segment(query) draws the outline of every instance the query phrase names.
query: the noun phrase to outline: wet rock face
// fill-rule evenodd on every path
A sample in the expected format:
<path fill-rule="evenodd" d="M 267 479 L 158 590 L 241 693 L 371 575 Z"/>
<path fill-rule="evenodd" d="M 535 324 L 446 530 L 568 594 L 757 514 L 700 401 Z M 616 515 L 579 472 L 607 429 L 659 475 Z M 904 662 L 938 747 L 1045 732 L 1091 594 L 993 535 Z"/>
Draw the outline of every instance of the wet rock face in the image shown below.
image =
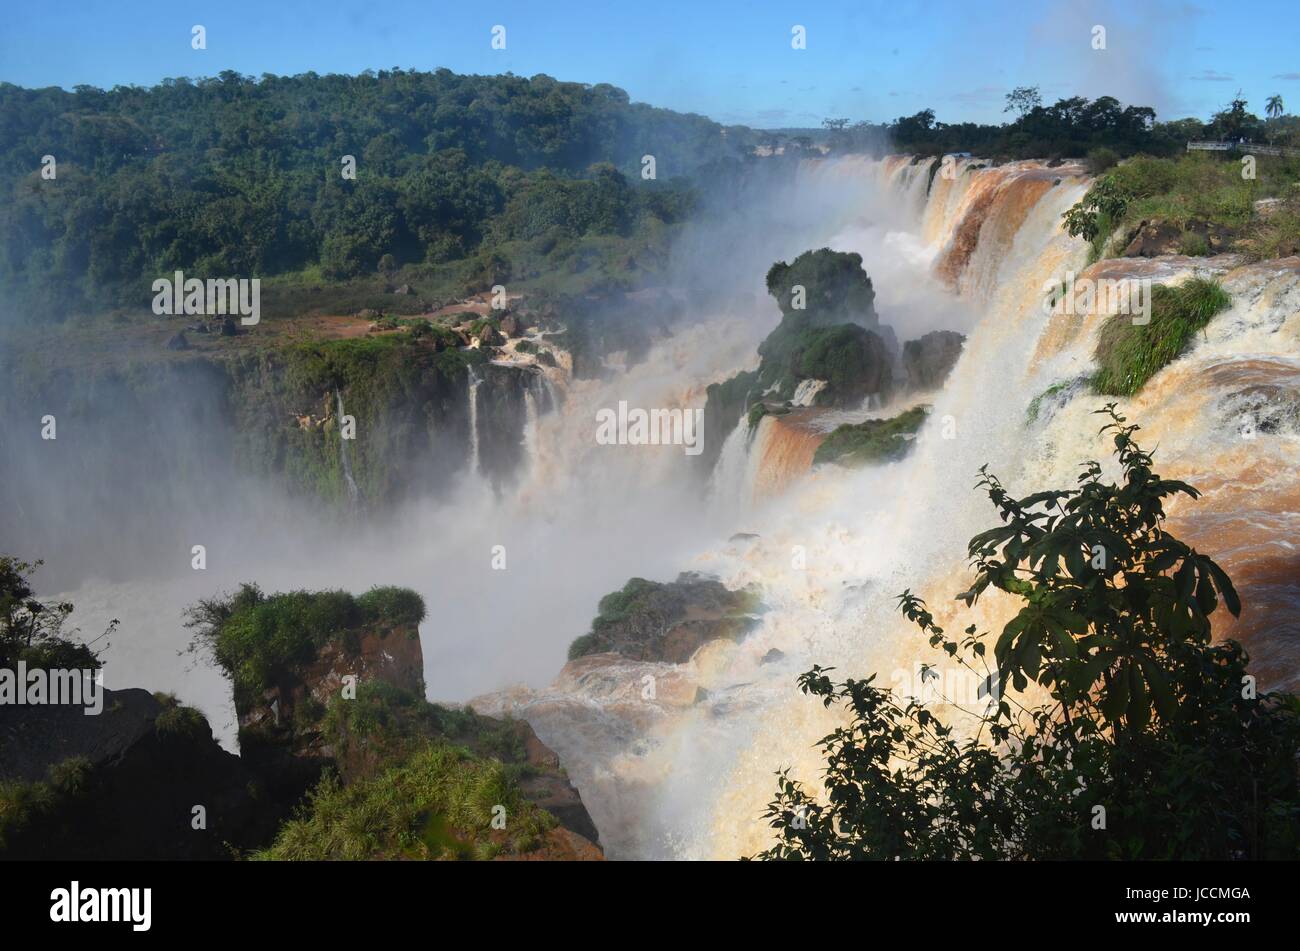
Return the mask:
<path fill-rule="evenodd" d="M 530 393 L 540 414 L 551 410 L 550 399 L 538 373 L 524 369 L 489 364 L 481 368 L 483 381 L 477 389 L 477 421 L 479 453 L 479 471 L 498 489 L 512 481 L 522 469 L 524 462 L 524 437 L 527 420 L 527 399 Z"/>
<path fill-rule="evenodd" d="M 621 590 L 602 599 L 590 633 L 575 640 L 570 649 L 570 660 L 591 654 L 611 652 L 632 660 L 684 664 L 704 644 L 721 638 L 738 641 L 756 625 L 757 597 L 746 591 L 731 591 L 719 582 L 690 573 L 682 573 L 674 583 L 660 583 L 634 578 Z"/>
<path fill-rule="evenodd" d="M 901 357 L 903 369 L 906 375 L 909 388 L 920 390 L 939 389 L 959 359 L 965 340 L 964 335 L 953 331 L 932 331 L 915 340 L 908 341 L 904 344 Z"/>

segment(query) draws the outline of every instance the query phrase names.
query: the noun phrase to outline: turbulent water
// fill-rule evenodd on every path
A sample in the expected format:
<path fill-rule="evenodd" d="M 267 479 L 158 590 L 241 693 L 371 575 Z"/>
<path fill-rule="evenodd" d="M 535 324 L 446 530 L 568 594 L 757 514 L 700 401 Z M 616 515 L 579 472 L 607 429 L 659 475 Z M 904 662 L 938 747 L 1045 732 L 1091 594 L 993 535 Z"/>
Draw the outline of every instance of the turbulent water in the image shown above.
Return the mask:
<path fill-rule="evenodd" d="M 966 586 L 965 541 L 996 517 L 972 487 L 977 467 L 988 462 L 1014 492 L 1073 486 L 1079 461 L 1107 457 L 1093 412 L 1104 401 L 1073 384 L 1029 407 L 1044 390 L 1087 374 L 1099 318 L 1047 317 L 1043 290 L 1086 263 L 1087 247 L 1060 231 L 1061 215 L 1088 186 L 1081 169 L 1027 163 L 933 171 L 928 162 L 847 158 L 806 163 L 793 194 L 800 223 L 735 256 L 749 277 L 726 313 L 705 314 L 653 348 L 646 359 L 601 379 L 574 379 L 564 355 L 527 393 L 526 472 L 499 494 L 468 470 L 451 502 L 414 504 L 382 527 L 358 527 L 343 540 L 311 523 L 271 533 L 173 581 L 91 584 L 68 593 L 89 636 L 112 616 L 124 622 L 107 659 L 106 685 L 171 689 L 205 709 L 229 744 L 232 734 L 228 690 L 213 671 L 184 654 L 183 606 L 243 579 L 269 590 L 402 584 L 422 592 L 430 611 L 421 633 L 431 700 L 475 700 L 477 709 L 522 715 L 560 755 L 589 807 L 610 857 L 735 857 L 765 846 L 767 830 L 759 818 L 781 766 L 810 781 L 821 773 L 814 742 L 833 725 L 835 714 L 796 692 L 795 677 L 813 663 L 904 682 L 934 652 L 895 612 L 895 595 L 912 587 L 951 621 L 954 594 Z M 1300 438 L 1279 406 L 1300 389 L 1300 277 L 1294 262 L 1243 267 L 1227 259 L 1105 262 L 1112 271 L 1174 279 L 1196 266 L 1218 272 L 1235 303 L 1196 344 L 1125 405 L 1166 475 L 1186 478 L 1208 494 L 1173 511 L 1173 528 L 1221 561 L 1237 579 L 1248 609 L 1231 631 L 1246 640 L 1266 684 L 1295 686 L 1300 482 L 1294 473 Z M 858 471 L 809 466 L 820 436 L 837 420 L 894 415 L 906 402 L 831 418 L 809 409 L 702 437 L 724 443 L 708 486 L 681 446 L 598 445 L 595 413 L 624 401 L 633 407 L 700 408 L 708 385 L 756 364 L 755 347 L 780 316 L 760 291 L 767 264 L 822 245 L 861 253 L 875 285 L 879 315 L 902 342 L 940 328 L 968 334 L 964 352 L 941 392 L 923 395 L 933 410 L 907 459 Z M 710 572 L 732 587 L 755 585 L 767 607 L 758 628 L 743 642 L 709 644 L 686 665 L 657 665 L 593 657 L 562 667 L 568 642 L 588 629 L 598 598 L 634 576 L 668 580 L 681 570 Z M 1008 606 L 991 595 L 965 623 L 1000 624 Z"/>
<path fill-rule="evenodd" d="M 977 468 L 988 462 L 1014 492 L 1072 486 L 1083 459 L 1107 459 L 1093 411 L 1106 401 L 1075 385 L 1028 411 L 1036 395 L 1088 372 L 1098 318 L 1048 318 L 1042 305 L 1044 290 L 1085 265 L 1087 248 L 1061 231 L 1060 216 L 1087 188 L 1080 169 L 1023 163 L 937 176 L 926 199 L 927 165 L 893 159 L 820 162 L 805 169 L 816 188 L 848 179 L 873 185 L 864 217 L 825 236 L 831 248 L 860 251 L 878 289 L 880 317 L 906 339 L 940 326 L 969 333 L 966 349 L 940 394 L 910 458 L 853 473 L 832 467 L 808 471 L 814 441 L 808 421 L 765 418 L 751 435 L 743 422 L 728 436 L 710 487 L 713 510 L 726 513 L 736 540 L 706 548 L 684 566 L 715 574 L 730 586 L 757 585 L 768 608 L 760 627 L 741 644 L 714 643 L 681 667 L 584 658 L 543 691 L 516 689 L 484 699 L 485 706 L 524 715 L 563 758 L 581 789 L 612 857 L 729 858 L 764 847 L 768 830 L 757 818 L 775 790 L 774 771 L 785 766 L 812 782 L 822 769 L 813 743 L 833 727 L 835 714 L 796 692 L 793 679 L 814 662 L 904 687 L 914 683 L 917 664 L 939 660 L 920 635 L 897 615 L 894 597 L 906 587 L 921 592 L 943 622 L 955 620 L 952 597 L 966 586 L 965 541 L 997 520 L 986 499 L 971 490 Z M 1157 266 L 1165 279 L 1205 266 L 1218 271 L 1235 302 L 1190 353 L 1163 371 L 1125 409 L 1140 425 L 1164 472 L 1189 479 L 1208 492 L 1204 501 L 1175 508 L 1172 528 L 1220 559 L 1237 578 L 1248 608 L 1233 630 L 1253 650 L 1262 679 L 1274 686 L 1296 683 L 1300 596 L 1297 566 L 1297 435 L 1291 423 L 1265 435 L 1258 425 L 1287 393 L 1295 399 L 1300 275 L 1296 267 L 1174 260 L 1112 263 L 1138 277 Z M 990 627 L 1006 622 L 1009 605 L 994 594 L 960 619 Z"/>

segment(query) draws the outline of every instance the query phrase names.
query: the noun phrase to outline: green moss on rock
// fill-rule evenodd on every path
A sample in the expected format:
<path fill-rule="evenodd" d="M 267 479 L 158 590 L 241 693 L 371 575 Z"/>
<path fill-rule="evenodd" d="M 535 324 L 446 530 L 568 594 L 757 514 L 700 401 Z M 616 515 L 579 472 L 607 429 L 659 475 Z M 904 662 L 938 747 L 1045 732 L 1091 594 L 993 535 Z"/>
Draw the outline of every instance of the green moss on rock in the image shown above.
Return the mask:
<path fill-rule="evenodd" d="M 892 418 L 867 420 L 861 423 L 840 425 L 822 442 L 814 456 L 814 465 L 833 463 L 848 467 L 856 467 L 900 459 L 909 452 L 914 443 L 913 437 L 925 421 L 928 411 L 927 407 L 914 407 Z"/>
<path fill-rule="evenodd" d="M 1092 381 L 1093 389 L 1100 394 L 1128 397 L 1138 393 L 1150 378 L 1185 351 L 1195 333 L 1204 329 L 1214 316 L 1231 306 L 1231 298 L 1216 281 L 1202 278 L 1193 278 L 1178 286 L 1157 285 L 1152 289 L 1150 321 L 1145 324 L 1134 324 L 1131 315 L 1116 314 L 1110 317 L 1100 331 L 1094 354 L 1099 367 Z"/>

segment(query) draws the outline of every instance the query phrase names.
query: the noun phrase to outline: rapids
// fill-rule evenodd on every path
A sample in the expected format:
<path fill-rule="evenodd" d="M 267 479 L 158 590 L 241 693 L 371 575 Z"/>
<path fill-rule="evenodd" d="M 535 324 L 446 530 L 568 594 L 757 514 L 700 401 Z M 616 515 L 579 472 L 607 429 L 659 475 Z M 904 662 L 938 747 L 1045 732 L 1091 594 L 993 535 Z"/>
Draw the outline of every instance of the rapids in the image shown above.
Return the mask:
<path fill-rule="evenodd" d="M 230 513 L 231 526 L 260 526 L 259 542 L 213 536 L 206 572 L 112 585 L 89 583 L 66 593 L 88 638 L 117 616 L 123 627 L 104 657 L 106 686 L 173 690 L 205 711 L 227 746 L 234 740 L 228 687 L 213 670 L 184 654 L 183 606 L 248 579 L 274 590 L 399 584 L 421 592 L 430 610 L 421 632 L 430 698 L 523 717 L 560 756 L 614 858 L 735 858 L 767 844 L 761 814 L 783 766 L 807 782 L 821 774 L 815 742 L 835 723 L 835 714 L 796 692 L 795 677 L 814 663 L 890 683 L 939 658 L 895 610 L 895 595 L 910 587 L 928 600 L 942 625 L 956 617 L 951 596 L 966 586 L 965 542 L 996 517 L 972 487 L 978 467 L 987 462 L 1014 493 L 1072 485 L 1083 459 L 1109 459 L 1092 412 L 1106 401 L 1075 385 L 1066 388 L 1029 418 L 1034 397 L 1088 373 L 1098 318 L 1047 316 L 1041 289 L 1072 271 L 1178 279 L 1198 267 L 1218 273 L 1235 302 L 1193 347 L 1123 405 L 1165 474 L 1190 480 L 1207 495 L 1173 510 L 1173 528 L 1221 561 L 1237 581 L 1247 610 L 1231 631 L 1253 651 L 1263 686 L 1296 686 L 1300 637 L 1300 488 L 1295 407 L 1300 403 L 1300 261 L 1245 265 L 1226 258 L 1107 261 L 1086 272 L 1087 246 L 1061 232 L 1061 215 L 1088 187 L 1082 168 L 1023 162 L 989 168 L 968 159 L 940 169 L 902 157 L 805 162 L 793 190 L 789 227 L 750 232 L 764 239 L 718 263 L 746 274 L 729 310 L 707 313 L 652 348 L 646 359 L 597 379 L 577 379 L 564 352 L 527 395 L 526 473 L 498 494 L 469 468 L 450 503 L 416 502 L 385 523 L 362 521 L 343 538 L 314 522 Z M 724 443 L 708 483 L 677 446 L 601 446 L 595 440 L 596 412 L 619 405 L 681 409 L 703 407 L 706 386 L 756 364 L 755 347 L 780 317 L 761 285 L 771 261 L 822 246 L 861 253 L 875 285 L 877 311 L 901 342 L 940 328 L 967 334 L 966 348 L 941 391 L 923 397 L 934 408 L 907 459 L 857 471 L 809 466 L 820 437 L 834 421 L 810 411 L 702 435 Z M 634 575 L 667 581 L 683 569 L 712 573 L 730 587 L 756 586 L 767 608 L 757 629 L 739 644 L 714 642 L 683 665 L 646 664 L 598 654 L 561 667 L 567 643 L 587 630 L 599 599 Z M 997 627 L 1008 607 L 994 594 L 961 620 Z M 897 403 L 849 416 L 889 416 L 907 407 Z M 498 546 L 505 554 L 505 571 L 493 567 Z"/>
<path fill-rule="evenodd" d="M 589 656 L 571 665 L 545 690 L 514 688 L 475 701 L 479 709 L 523 715 L 559 754 L 579 787 L 611 857 L 732 858 L 764 847 L 768 832 L 758 817 L 774 791 L 776 769 L 792 765 L 794 776 L 815 783 L 822 767 L 814 743 L 834 726 L 836 714 L 796 692 L 795 676 L 816 662 L 855 677 L 878 671 L 884 683 L 914 683 L 917 664 L 942 660 L 896 612 L 895 596 L 908 586 L 926 597 L 941 624 L 975 622 L 994 630 L 1010 616 L 1005 597 L 987 594 L 973 612 L 956 613 L 952 598 L 966 586 L 965 541 L 997 519 L 986 499 L 971 489 L 979 466 L 988 462 L 1014 493 L 1071 486 L 1084 459 L 1111 461 L 1092 412 L 1107 401 L 1076 385 L 1033 421 L 1027 412 L 1035 395 L 1087 373 L 1099 317 L 1048 317 L 1041 290 L 1071 271 L 1178 279 L 1198 267 L 1218 272 L 1235 303 L 1188 353 L 1158 374 L 1135 400 L 1120 401 L 1166 474 L 1188 479 L 1207 495 L 1173 509 L 1171 527 L 1220 560 L 1236 578 L 1247 609 L 1238 623 L 1219 628 L 1246 641 L 1264 687 L 1296 685 L 1300 603 L 1298 416 L 1300 261 L 1243 266 L 1233 259 L 1107 261 L 1085 272 L 1087 247 L 1061 231 L 1061 215 L 1087 188 L 1082 168 L 1021 162 L 988 169 L 962 160 L 951 179 L 937 174 L 927 199 L 928 164 L 890 158 L 811 162 L 803 173 L 821 186 L 851 178 L 872 183 L 871 216 L 844 224 L 823 242 L 836 249 L 859 251 L 876 284 L 881 322 L 894 325 L 902 340 L 933 328 L 961 329 L 969 339 L 908 459 L 858 471 L 808 467 L 817 439 L 798 418 L 762 418 L 752 435 L 743 419 L 728 436 L 710 485 L 711 508 L 734 519 L 722 531 L 745 532 L 700 551 L 685 567 L 714 574 L 730 587 L 757 585 L 768 607 L 759 628 L 740 644 L 716 642 L 679 667 Z"/>

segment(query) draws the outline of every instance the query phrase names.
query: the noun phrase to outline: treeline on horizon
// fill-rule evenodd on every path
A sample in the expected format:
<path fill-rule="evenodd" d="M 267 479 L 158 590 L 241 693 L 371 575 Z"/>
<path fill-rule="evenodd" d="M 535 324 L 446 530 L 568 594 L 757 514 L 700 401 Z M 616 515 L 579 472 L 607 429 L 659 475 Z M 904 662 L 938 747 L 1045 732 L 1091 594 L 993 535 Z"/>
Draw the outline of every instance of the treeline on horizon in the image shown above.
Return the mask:
<path fill-rule="evenodd" d="M 697 199 L 686 179 L 724 178 L 752 148 L 744 129 L 727 129 L 706 118 L 635 103 L 619 88 L 557 81 L 549 76 L 473 76 L 396 69 L 379 73 L 249 77 L 228 71 L 208 80 L 169 79 L 153 87 L 27 89 L 0 83 L 0 280 L 10 289 L 8 302 L 43 317 L 71 309 L 147 302 L 148 280 L 181 268 L 214 275 L 264 276 L 316 269 L 324 280 L 340 280 L 412 263 L 465 262 L 471 284 L 509 278 L 509 252 L 519 245 L 560 262 L 594 240 L 602 254 L 633 253 L 630 239 L 663 244 L 665 227 L 682 222 Z M 53 182 L 40 176 L 46 154 L 58 162 Z M 356 159 L 355 181 L 341 175 L 343 156 Z M 655 179 L 641 176 L 644 155 L 655 156 Z"/>
<path fill-rule="evenodd" d="M 1139 154 L 1168 157 L 1184 152 L 1188 141 L 1239 141 L 1276 144 L 1300 144 L 1300 118 L 1285 114 L 1280 96 L 1272 97 L 1265 106 L 1269 116 L 1263 120 L 1249 110 L 1248 102 L 1238 97 L 1204 121 L 1194 116 L 1160 123 L 1151 107 L 1124 104 L 1111 96 L 1063 98 L 1044 106 L 1038 87 L 1019 87 L 1006 95 L 1006 111 L 1016 115 L 1005 124 L 949 123 L 940 122 L 932 108 L 884 124 L 833 118 L 826 119 L 821 130 L 794 130 L 763 136 L 760 143 L 770 148 L 791 143 L 799 150 L 821 145 L 840 151 L 892 151 L 932 156 L 964 151 L 986 158 L 1003 160 L 1084 158 L 1097 149 L 1107 149 L 1121 158 Z"/>
<path fill-rule="evenodd" d="M 1262 122 L 1239 99 L 1210 119 L 1158 123 L 1151 108 L 1075 97 L 1044 106 L 1032 86 L 1007 95 L 1015 120 L 1001 125 L 937 122 L 931 109 L 881 125 L 833 118 L 823 130 L 761 131 L 633 102 L 616 86 L 560 82 L 550 77 L 486 76 L 395 69 L 350 75 L 246 76 L 228 71 L 209 79 L 168 79 L 156 86 L 31 90 L 0 83 L 0 283 L 6 295 L 2 318 L 42 320 L 148 305 L 151 280 L 179 269 L 203 276 L 282 276 L 316 285 L 395 275 L 414 266 L 424 285 L 454 296 L 543 276 L 569 294 L 635 288 L 663 268 L 674 233 L 702 204 L 734 200 L 749 170 L 782 162 L 760 154 L 779 150 L 784 159 L 840 152 L 970 153 L 996 159 L 1175 154 L 1192 138 L 1296 138 L 1296 118 L 1274 115 Z M 356 180 L 341 175 L 344 155 L 356 158 Z M 654 156 L 655 178 L 642 178 L 642 157 Z M 57 176 L 42 178 L 43 157 L 54 156 Z"/>

